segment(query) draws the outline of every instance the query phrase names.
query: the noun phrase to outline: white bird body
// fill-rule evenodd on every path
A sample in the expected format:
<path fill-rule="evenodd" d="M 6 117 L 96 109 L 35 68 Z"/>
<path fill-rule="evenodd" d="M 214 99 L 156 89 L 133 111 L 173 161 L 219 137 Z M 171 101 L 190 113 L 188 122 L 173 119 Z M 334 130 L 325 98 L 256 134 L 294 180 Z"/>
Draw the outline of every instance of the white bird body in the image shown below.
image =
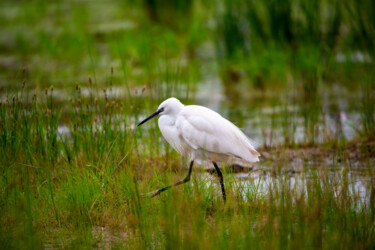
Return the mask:
<path fill-rule="evenodd" d="M 184 106 L 178 99 L 172 97 L 161 103 L 158 110 L 138 124 L 139 126 L 156 116 L 160 115 L 158 122 L 159 127 L 163 136 L 171 146 L 183 156 L 189 157 L 190 163 L 188 175 L 181 181 L 177 182 L 171 186 L 167 186 L 159 189 L 148 194 L 149 196 L 154 197 L 167 190 L 172 187 L 180 185 L 189 181 L 191 174 L 194 162 L 211 161 L 219 177 L 221 189 L 224 201 L 226 200 L 223 175 L 216 162 L 226 162 L 239 163 L 244 166 L 248 166 L 245 164 L 259 161 L 259 154 L 244 133 L 232 123 L 217 113 L 203 106 L 193 105 Z"/>
<path fill-rule="evenodd" d="M 159 106 L 159 110 L 164 109 L 160 116 L 158 123 L 160 129 L 163 136 L 172 147 L 183 156 L 185 156 L 192 160 L 199 162 L 205 161 L 224 162 L 233 162 L 251 163 L 259 161 L 260 154 L 256 151 L 250 141 L 242 131 L 229 121 L 216 112 L 203 106 L 193 105 L 184 106 L 180 101 L 175 98 L 169 98 Z"/>

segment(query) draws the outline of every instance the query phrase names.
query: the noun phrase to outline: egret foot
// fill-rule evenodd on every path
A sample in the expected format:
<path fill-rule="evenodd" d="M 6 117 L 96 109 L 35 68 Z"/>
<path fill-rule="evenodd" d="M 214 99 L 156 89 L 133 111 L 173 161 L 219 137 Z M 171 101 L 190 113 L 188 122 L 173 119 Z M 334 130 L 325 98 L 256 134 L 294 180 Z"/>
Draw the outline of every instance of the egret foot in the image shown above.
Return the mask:
<path fill-rule="evenodd" d="M 188 174 L 183 180 L 179 181 L 174 184 L 170 186 L 165 186 L 167 187 L 161 188 L 159 189 L 145 194 L 141 194 L 141 197 L 148 197 L 152 198 L 159 195 L 161 193 L 171 188 L 172 187 L 180 185 L 185 183 L 189 181 L 190 181 L 192 169 L 194 162 L 193 160 L 192 162 L 191 160 L 189 169 Z"/>

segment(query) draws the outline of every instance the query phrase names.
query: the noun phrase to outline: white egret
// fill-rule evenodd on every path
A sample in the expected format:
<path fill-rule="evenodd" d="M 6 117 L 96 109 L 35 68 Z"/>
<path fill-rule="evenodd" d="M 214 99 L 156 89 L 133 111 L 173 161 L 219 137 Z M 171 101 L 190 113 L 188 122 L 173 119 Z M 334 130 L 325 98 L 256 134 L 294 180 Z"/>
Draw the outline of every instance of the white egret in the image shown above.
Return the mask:
<path fill-rule="evenodd" d="M 223 176 L 216 162 L 238 162 L 251 163 L 259 161 L 260 154 L 255 150 L 253 145 L 244 133 L 239 128 L 216 112 L 206 107 L 195 105 L 184 105 L 177 99 L 173 97 L 161 103 L 156 112 L 155 112 L 138 124 L 138 126 L 159 115 L 158 123 L 161 133 L 168 143 L 179 153 L 189 159 L 190 163 L 188 174 L 183 180 L 172 185 L 154 191 L 150 193 L 151 197 L 157 196 L 162 192 L 172 187 L 188 182 L 190 178 L 194 161 L 200 162 L 208 160 L 212 162 L 218 174 L 224 202 L 226 199 Z"/>

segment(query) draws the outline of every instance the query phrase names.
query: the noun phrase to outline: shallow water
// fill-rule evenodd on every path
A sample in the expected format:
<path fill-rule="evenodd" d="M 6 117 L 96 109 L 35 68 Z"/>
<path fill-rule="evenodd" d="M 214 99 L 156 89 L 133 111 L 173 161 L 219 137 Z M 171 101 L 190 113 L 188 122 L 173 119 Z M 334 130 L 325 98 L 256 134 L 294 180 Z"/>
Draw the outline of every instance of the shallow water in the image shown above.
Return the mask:
<path fill-rule="evenodd" d="M 235 180 L 228 176 L 224 176 L 225 184 L 228 190 L 228 182 L 232 182 L 230 184 L 235 194 L 239 192 L 244 200 L 249 200 L 255 193 L 258 198 L 268 197 L 275 189 L 279 191 L 284 190 L 288 192 L 293 192 L 294 197 L 304 197 L 308 200 L 308 194 L 309 186 L 318 183 L 323 190 L 328 184 L 332 189 L 336 198 L 341 200 L 342 192 L 346 192 L 345 195 L 354 201 L 355 209 L 359 209 L 370 204 L 370 196 L 372 188 L 371 177 L 365 176 L 354 171 L 350 171 L 346 174 L 343 174 L 342 169 L 335 171 L 323 170 L 318 173 L 314 170 L 302 172 L 296 172 L 292 170 L 284 171 L 279 174 L 272 173 L 273 171 L 262 169 L 244 173 L 238 173 L 234 174 Z M 213 185 L 216 187 L 217 194 L 221 194 L 220 187 L 216 175 L 205 173 L 196 178 L 203 178 L 207 180 L 206 183 L 207 187 Z"/>
<path fill-rule="evenodd" d="M 274 100 L 278 96 L 263 97 L 262 103 L 258 105 L 252 105 L 255 101 L 247 102 L 240 102 L 235 104 L 222 93 L 221 81 L 218 77 L 211 80 L 198 84 L 198 90 L 194 95 L 195 103 L 206 106 L 218 112 L 242 129 L 248 137 L 255 141 L 258 146 L 262 145 L 273 146 L 286 143 L 284 134 L 287 130 L 291 135 L 291 139 L 297 144 L 302 143 L 306 143 L 306 128 L 303 105 L 290 104 L 280 105 L 273 105 Z M 352 97 L 348 99 L 344 96 L 339 97 L 335 97 L 323 99 L 318 111 L 318 120 L 315 126 L 314 143 L 321 143 L 329 139 L 338 139 L 343 138 L 350 140 L 358 136 L 358 132 L 361 128 L 359 111 L 353 108 L 352 104 L 360 101 L 359 97 Z M 107 99 L 119 99 L 126 98 L 127 91 L 125 87 L 114 86 L 107 93 Z M 67 101 L 69 95 L 66 91 L 57 89 L 54 94 L 54 100 L 62 102 Z M 83 97 L 89 98 L 92 90 L 88 88 L 82 88 L 81 92 Z M 133 96 L 139 96 L 142 91 L 141 88 L 129 92 Z M 66 127 L 63 123 L 58 130 L 62 133 L 67 132 Z M 104 98 L 104 91 L 98 91 L 98 98 Z M 1 99 L 4 101 L 6 97 L 4 93 Z M 285 116 L 288 116 L 288 121 L 285 120 Z M 128 124 L 132 128 L 134 124 Z"/>
<path fill-rule="evenodd" d="M 257 192 L 261 195 L 267 196 L 268 195 L 273 186 L 287 185 L 295 194 L 296 192 L 299 196 L 304 193 L 306 198 L 308 198 L 308 187 L 310 183 L 318 178 L 315 174 L 303 173 L 291 173 L 286 172 L 280 176 L 273 176 L 264 172 L 258 171 L 255 173 L 247 174 L 241 173 L 235 175 L 240 181 L 244 188 L 243 190 L 256 188 Z M 352 173 L 348 173 L 347 178 L 348 183 L 347 189 L 350 193 L 348 195 L 354 199 L 359 206 L 367 205 L 370 201 L 371 183 L 371 179 L 367 177 L 359 176 Z M 329 176 L 328 179 L 333 185 L 335 196 L 339 198 L 343 189 L 342 182 L 343 176 L 338 173 L 336 173 L 325 171 L 324 174 Z M 321 188 L 325 188 L 325 180 L 319 179 Z M 241 193 L 246 197 L 246 190 Z"/>
<path fill-rule="evenodd" d="M 302 93 L 294 94 L 279 91 L 263 93 L 251 88 L 238 84 L 234 85 L 230 83 L 223 82 L 218 75 L 216 67 L 211 66 L 207 66 L 202 69 L 203 81 L 197 84 L 198 88 L 195 97 L 197 103 L 208 107 L 218 112 L 230 120 L 239 127 L 252 139 L 259 145 L 272 146 L 285 143 L 285 136 L 282 134 L 288 131 L 291 135 L 289 140 L 298 143 L 306 143 L 306 119 L 309 119 L 308 112 L 316 112 L 318 116 L 315 127 L 314 143 L 321 143 L 329 139 L 338 139 L 343 138 L 350 140 L 356 137 L 361 128 L 358 104 L 361 103 L 361 97 L 359 93 L 354 93 L 347 89 L 339 85 L 333 84 L 319 91 L 317 99 L 317 108 L 309 109 L 309 104 L 302 100 L 298 100 L 298 95 L 302 95 Z M 233 93 L 229 95 L 225 93 L 225 89 L 234 89 L 234 98 Z"/>

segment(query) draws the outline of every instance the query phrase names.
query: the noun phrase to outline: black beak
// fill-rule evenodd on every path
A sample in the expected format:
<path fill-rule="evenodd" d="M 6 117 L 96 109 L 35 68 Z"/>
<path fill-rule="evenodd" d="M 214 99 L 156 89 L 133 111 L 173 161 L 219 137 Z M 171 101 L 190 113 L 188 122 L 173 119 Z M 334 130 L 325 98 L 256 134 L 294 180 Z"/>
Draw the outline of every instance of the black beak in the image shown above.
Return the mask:
<path fill-rule="evenodd" d="M 137 125 L 137 127 L 143 124 L 154 117 L 160 114 L 160 113 L 164 111 L 164 109 L 162 108 L 158 110 L 145 119 Z"/>

